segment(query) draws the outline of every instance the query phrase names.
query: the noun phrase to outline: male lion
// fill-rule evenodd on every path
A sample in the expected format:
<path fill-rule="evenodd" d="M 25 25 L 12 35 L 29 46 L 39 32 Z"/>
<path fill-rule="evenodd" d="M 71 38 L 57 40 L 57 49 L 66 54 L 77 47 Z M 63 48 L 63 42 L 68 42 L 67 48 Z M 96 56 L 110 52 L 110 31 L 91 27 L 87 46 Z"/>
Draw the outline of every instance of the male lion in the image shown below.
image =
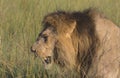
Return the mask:
<path fill-rule="evenodd" d="M 74 71 L 74 70 L 78 73 L 79 77 L 80 78 L 120 78 L 120 28 L 118 27 L 112 22 L 106 18 L 101 14 L 94 10 L 87 10 L 83 12 L 70 12 L 72 13 L 61 11 L 55 12 L 48 15 L 44 18 L 43 23 L 44 28 L 42 32 L 39 35 L 36 41 L 33 45 L 31 49 L 37 56 L 41 58 L 45 69 L 50 69 L 55 65 L 56 65 L 61 69 L 59 70 L 63 72 L 67 70 L 70 71 Z"/>

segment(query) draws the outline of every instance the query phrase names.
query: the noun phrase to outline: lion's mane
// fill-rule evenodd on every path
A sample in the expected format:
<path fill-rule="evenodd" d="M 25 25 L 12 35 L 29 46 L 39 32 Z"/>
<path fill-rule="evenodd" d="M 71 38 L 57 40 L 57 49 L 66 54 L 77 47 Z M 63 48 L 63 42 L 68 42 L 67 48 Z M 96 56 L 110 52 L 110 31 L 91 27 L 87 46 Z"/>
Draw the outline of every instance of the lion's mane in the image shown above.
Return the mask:
<path fill-rule="evenodd" d="M 73 12 L 71 13 L 62 11 L 58 11 L 50 14 L 45 17 L 43 23 L 45 24 L 49 24 L 56 28 L 58 34 L 65 34 L 65 33 L 70 31 L 71 28 L 72 30 L 72 24 L 75 20 L 76 21 L 76 25 L 73 31 L 71 36 L 73 45 L 73 47 L 75 50 L 75 52 L 77 52 L 75 56 L 76 56 L 76 69 L 80 71 L 81 73 L 79 74 L 84 75 L 84 72 L 86 72 L 86 75 L 92 63 L 92 60 L 95 54 L 96 54 L 96 50 L 98 49 L 99 43 L 99 39 L 97 35 L 97 33 L 95 29 L 95 26 L 94 21 L 91 15 L 90 14 L 90 10 L 86 10 L 88 11 L 80 12 Z M 61 49 L 59 45 L 59 48 L 56 46 L 55 45 L 54 58 L 55 62 L 59 62 L 57 63 L 62 67 L 66 67 L 68 63 L 69 65 L 70 63 L 68 62 L 72 62 L 72 60 L 67 59 L 64 55 L 64 54 Z M 68 54 L 69 54 L 70 57 L 73 57 L 74 52 L 73 54 L 65 53 Z M 63 40 L 64 44 L 68 44 L 69 43 L 65 43 L 65 40 L 64 42 Z M 62 24 L 67 24 L 65 25 L 64 25 L 61 27 Z"/>

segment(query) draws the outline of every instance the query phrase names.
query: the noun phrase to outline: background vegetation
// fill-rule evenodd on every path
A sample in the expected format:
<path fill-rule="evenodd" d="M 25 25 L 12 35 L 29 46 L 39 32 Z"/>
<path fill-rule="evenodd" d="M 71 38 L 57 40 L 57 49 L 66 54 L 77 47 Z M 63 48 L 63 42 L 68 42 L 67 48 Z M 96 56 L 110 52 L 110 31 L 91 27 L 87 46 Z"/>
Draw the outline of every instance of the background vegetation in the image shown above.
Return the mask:
<path fill-rule="evenodd" d="M 94 7 L 99 9 L 101 11 L 109 18 L 113 21 L 119 26 L 120 26 L 120 9 L 119 11 L 120 4 L 120 0 L 0 0 L 0 78 L 45 78 L 44 74 L 44 70 L 42 69 L 41 68 L 40 60 L 38 58 L 34 59 L 34 54 L 30 52 L 30 48 L 33 43 L 35 40 L 42 27 L 41 26 L 41 22 L 44 16 L 49 13 L 57 10 L 74 11 L 81 11 L 90 7 Z"/>

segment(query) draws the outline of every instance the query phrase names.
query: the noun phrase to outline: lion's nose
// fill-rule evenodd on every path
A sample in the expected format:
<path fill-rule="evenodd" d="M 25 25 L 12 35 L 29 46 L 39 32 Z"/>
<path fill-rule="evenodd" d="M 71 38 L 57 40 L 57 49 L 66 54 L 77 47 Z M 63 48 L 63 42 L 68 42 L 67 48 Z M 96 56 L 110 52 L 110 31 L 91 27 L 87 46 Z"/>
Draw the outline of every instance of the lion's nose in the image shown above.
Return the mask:
<path fill-rule="evenodd" d="M 35 50 L 32 46 L 31 49 L 32 52 L 36 52 L 36 48 Z"/>

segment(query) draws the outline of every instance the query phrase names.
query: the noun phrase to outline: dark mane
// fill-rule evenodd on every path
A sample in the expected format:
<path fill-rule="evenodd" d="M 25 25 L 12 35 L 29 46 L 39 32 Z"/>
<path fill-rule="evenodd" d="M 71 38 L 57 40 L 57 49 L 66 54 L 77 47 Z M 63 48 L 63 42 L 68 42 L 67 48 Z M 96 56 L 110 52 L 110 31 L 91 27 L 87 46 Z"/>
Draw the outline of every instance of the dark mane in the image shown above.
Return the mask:
<path fill-rule="evenodd" d="M 87 14 L 89 13 L 86 13 L 82 12 L 84 13 L 78 12 L 73 12 L 72 15 L 76 21 L 77 23 L 77 28 L 79 33 L 84 33 L 86 30 L 90 33 L 94 31 L 95 31 L 95 27 L 94 20 Z"/>
<path fill-rule="evenodd" d="M 84 72 L 86 72 L 87 75 L 87 71 L 88 72 L 95 54 L 96 54 L 96 51 L 99 45 L 99 39 L 96 32 L 95 27 L 94 21 L 92 17 L 88 14 L 92 11 L 90 10 L 86 10 L 88 11 L 80 12 L 69 12 L 59 11 L 52 13 L 48 15 L 44 18 L 43 23 L 48 23 L 52 26 L 56 28 L 56 30 L 62 30 L 59 33 L 63 32 L 68 29 L 70 28 L 70 26 L 71 22 L 76 21 L 76 26 L 71 36 L 74 47 L 75 51 L 76 49 L 77 55 L 77 60 L 78 66 L 77 70 L 78 68 L 80 72 L 82 78 L 86 77 L 85 76 Z M 65 26 L 61 27 L 60 23 L 61 24 L 66 24 Z M 57 52 L 56 54 L 58 55 Z"/>
<path fill-rule="evenodd" d="M 87 75 L 87 71 L 88 73 L 90 67 L 92 63 L 92 60 L 94 56 L 96 53 L 96 51 L 99 45 L 99 39 L 96 32 L 95 27 L 94 21 L 92 17 L 91 15 L 90 17 L 89 13 L 92 11 L 88 10 L 90 11 L 86 11 L 82 13 L 80 12 L 73 12 L 72 15 L 73 16 L 77 23 L 77 26 L 76 27 L 78 34 L 80 40 L 82 38 L 83 39 L 83 43 L 81 45 L 81 40 L 78 44 L 79 49 L 78 52 L 78 56 L 77 54 L 79 61 L 77 62 L 81 63 L 81 69 L 80 67 L 81 75 L 81 76 L 85 74 L 82 72 L 86 72 Z M 82 47 L 84 46 L 84 47 L 82 50 L 81 47 Z M 87 41 L 88 40 L 90 41 Z"/>

